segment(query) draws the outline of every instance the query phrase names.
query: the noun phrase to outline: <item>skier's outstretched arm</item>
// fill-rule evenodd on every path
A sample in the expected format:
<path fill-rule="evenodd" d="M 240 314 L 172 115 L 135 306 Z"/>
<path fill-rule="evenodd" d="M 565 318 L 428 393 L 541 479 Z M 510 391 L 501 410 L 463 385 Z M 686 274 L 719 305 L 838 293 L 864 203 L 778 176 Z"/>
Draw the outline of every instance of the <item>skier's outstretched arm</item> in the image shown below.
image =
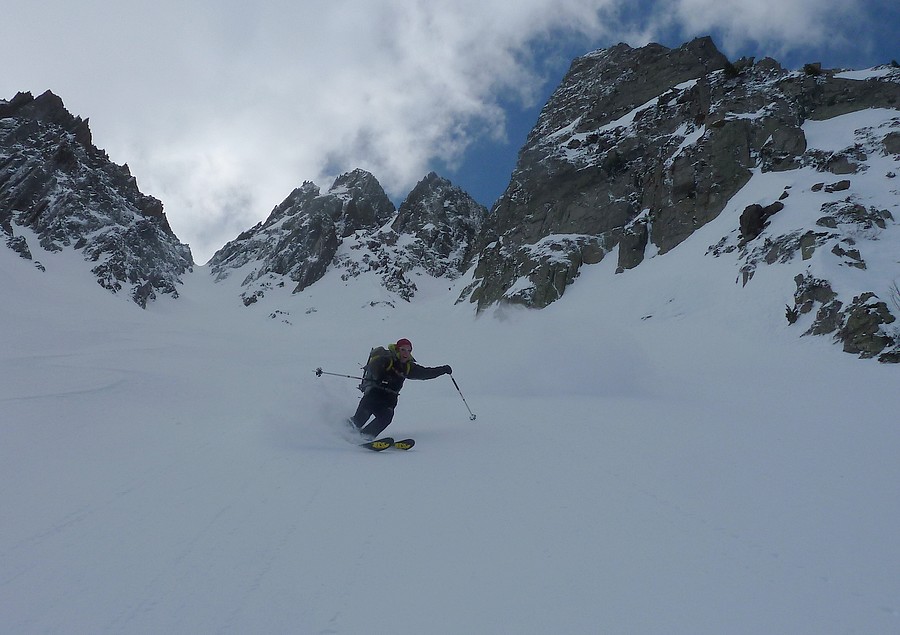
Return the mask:
<path fill-rule="evenodd" d="M 425 367 L 415 363 L 413 363 L 410 369 L 408 376 L 409 379 L 424 380 L 431 379 L 448 374 L 452 374 L 452 369 L 449 365 L 445 365 L 436 367 Z"/>

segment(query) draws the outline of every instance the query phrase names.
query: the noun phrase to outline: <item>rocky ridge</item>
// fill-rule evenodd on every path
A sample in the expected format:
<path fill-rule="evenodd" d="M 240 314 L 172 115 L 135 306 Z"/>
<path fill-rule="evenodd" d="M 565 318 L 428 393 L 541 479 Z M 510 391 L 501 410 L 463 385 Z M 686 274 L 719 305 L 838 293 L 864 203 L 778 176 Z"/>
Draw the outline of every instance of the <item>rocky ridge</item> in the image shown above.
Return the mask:
<path fill-rule="evenodd" d="M 19 93 L 10 101 L 0 101 L 0 231 L 8 247 L 30 261 L 39 250 L 54 252 L 70 247 L 82 252 L 99 284 L 113 292 L 126 291 L 135 302 L 143 307 L 160 293 L 177 297 L 180 276 L 194 266 L 190 249 L 179 241 L 170 228 L 161 201 L 141 193 L 127 166 L 119 166 L 111 162 L 105 152 L 94 146 L 87 121 L 68 113 L 59 97 L 48 91 L 36 98 L 29 93 Z M 38 260 L 35 266 L 44 267 Z"/>
<path fill-rule="evenodd" d="M 378 276 L 383 286 L 408 302 L 416 293 L 415 274 L 422 273 L 434 277 L 457 278 L 467 269 L 474 255 L 472 248 L 488 211 L 450 182 L 432 173 L 420 181 L 397 210 L 373 175 L 361 169 L 339 176 L 326 194 L 322 194 L 315 184 L 307 182 L 273 210 L 267 219 L 223 247 L 210 260 L 211 273 L 220 281 L 236 273 L 242 276 L 241 296 L 245 306 L 257 302 L 270 289 L 290 284 L 294 293 L 300 292 L 323 277 L 329 268 L 339 272 L 344 280 L 370 272 Z"/>

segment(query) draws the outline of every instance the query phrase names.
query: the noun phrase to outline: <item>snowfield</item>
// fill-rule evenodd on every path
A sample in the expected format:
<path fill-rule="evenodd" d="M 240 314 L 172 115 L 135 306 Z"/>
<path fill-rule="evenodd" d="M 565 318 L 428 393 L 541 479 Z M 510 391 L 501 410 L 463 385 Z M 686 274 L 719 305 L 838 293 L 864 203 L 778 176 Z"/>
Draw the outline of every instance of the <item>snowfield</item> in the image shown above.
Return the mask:
<path fill-rule="evenodd" d="M 677 251 L 613 276 L 614 256 L 587 270 L 561 301 L 540 312 L 502 308 L 475 318 L 469 305 L 453 306 L 444 280 L 422 285 L 417 302 L 368 305 L 380 292 L 375 283 L 327 278 L 297 296 L 271 294 L 249 309 L 240 304 L 235 287 L 214 285 L 204 267 L 187 277 L 181 299 L 157 301 L 146 312 L 98 287 L 75 254 L 42 254 L 45 274 L 7 250 L 0 252 L 3 337 L 0 394 L 0 622 L 8 633 L 887 633 L 900 631 L 898 368 L 846 355 L 822 338 L 799 338 L 782 317 L 760 318 L 764 296 L 793 292 L 765 267 L 745 289 L 733 283 L 734 262 Z M 473 422 L 449 378 L 407 383 L 390 433 L 418 439 L 414 451 L 373 454 L 342 439 L 338 420 L 352 412 L 359 394 L 353 380 L 314 376 L 315 367 L 354 375 L 370 346 L 410 337 L 420 363 L 450 365 L 477 419 Z M 690 240 L 708 241 L 716 232 L 703 230 Z"/>

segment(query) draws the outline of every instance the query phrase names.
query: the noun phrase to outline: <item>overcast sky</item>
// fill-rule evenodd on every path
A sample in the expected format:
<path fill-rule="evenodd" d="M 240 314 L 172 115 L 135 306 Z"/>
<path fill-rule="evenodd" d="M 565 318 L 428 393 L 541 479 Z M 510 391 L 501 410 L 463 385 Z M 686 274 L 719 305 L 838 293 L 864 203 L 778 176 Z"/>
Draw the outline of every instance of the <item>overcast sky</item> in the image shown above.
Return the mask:
<path fill-rule="evenodd" d="M 654 40 L 672 48 L 698 35 L 710 34 L 729 58 L 770 55 L 792 69 L 814 60 L 831 67 L 863 68 L 900 58 L 900 3 L 895 0 L 475 0 L 285 0 L 250 3 L 245 0 L 81 0 L 0 0 L 0 35 L 4 60 L 0 74 L 0 99 L 11 99 L 18 91 L 56 92 L 71 113 L 89 119 L 95 143 L 118 164 L 128 163 L 143 192 L 161 199 L 172 228 L 202 265 L 218 248 L 261 220 L 297 186 L 310 179 L 326 192 L 337 175 L 359 167 L 373 173 L 397 205 L 431 169 L 446 177 L 489 207 L 505 189 L 518 151 L 544 103 L 575 56 L 623 41 L 636 47 Z"/>

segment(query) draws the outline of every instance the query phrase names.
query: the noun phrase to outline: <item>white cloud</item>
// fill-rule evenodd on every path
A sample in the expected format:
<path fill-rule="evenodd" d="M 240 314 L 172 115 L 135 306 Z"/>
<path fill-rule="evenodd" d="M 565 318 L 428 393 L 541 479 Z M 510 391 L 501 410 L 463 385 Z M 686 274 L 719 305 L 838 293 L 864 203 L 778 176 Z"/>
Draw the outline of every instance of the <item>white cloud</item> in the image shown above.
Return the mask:
<path fill-rule="evenodd" d="M 684 33 L 706 33 L 714 30 L 721 34 L 719 44 L 727 54 L 736 54 L 751 43 L 770 50 L 772 55 L 784 54 L 799 48 L 846 44 L 846 35 L 853 30 L 848 27 L 859 22 L 861 14 L 857 2 L 839 2 L 835 0 L 677 0 L 671 4 L 670 20 Z"/>

